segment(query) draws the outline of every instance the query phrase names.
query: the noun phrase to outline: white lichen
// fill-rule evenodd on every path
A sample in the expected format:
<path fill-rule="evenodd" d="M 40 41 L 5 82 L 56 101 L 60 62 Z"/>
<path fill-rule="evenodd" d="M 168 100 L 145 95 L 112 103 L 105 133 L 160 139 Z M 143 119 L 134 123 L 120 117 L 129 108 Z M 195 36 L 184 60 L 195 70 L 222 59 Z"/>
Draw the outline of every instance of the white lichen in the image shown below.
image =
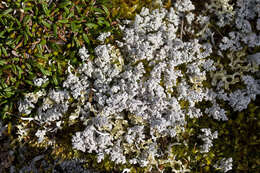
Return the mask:
<path fill-rule="evenodd" d="M 224 158 L 222 159 L 215 164 L 214 167 L 219 170 L 223 171 L 225 173 L 229 171 L 230 170 L 232 170 L 233 160 L 232 158 Z"/>
<path fill-rule="evenodd" d="M 49 80 L 47 77 L 47 76 L 42 77 L 44 78 L 38 78 L 34 79 L 33 83 L 34 81 L 34 85 L 37 85 L 35 86 L 40 87 Z"/>
<path fill-rule="evenodd" d="M 101 34 L 100 34 L 97 39 L 98 40 L 103 43 L 107 37 L 108 38 L 111 34 L 111 32 L 105 32 Z"/>
<path fill-rule="evenodd" d="M 211 131 L 212 130 L 208 128 L 204 128 L 200 130 L 204 133 L 201 135 L 199 135 L 199 139 L 200 137 L 203 142 L 203 146 L 202 144 L 200 152 L 203 153 L 207 153 L 211 150 L 210 149 L 213 145 L 213 140 L 218 138 L 218 133 L 216 130 L 213 134 Z"/>

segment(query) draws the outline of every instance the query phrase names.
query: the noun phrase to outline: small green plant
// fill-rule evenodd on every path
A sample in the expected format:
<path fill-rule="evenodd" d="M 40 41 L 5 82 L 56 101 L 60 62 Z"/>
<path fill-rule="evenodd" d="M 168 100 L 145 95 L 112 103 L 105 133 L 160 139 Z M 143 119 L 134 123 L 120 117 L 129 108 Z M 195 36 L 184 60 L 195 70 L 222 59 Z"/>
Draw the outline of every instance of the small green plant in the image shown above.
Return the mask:
<path fill-rule="evenodd" d="M 32 81 L 36 78 L 46 76 L 51 80 L 42 87 L 47 87 L 51 86 L 58 87 L 64 79 L 64 73 L 69 61 L 73 65 L 78 65 L 79 63 L 77 56 L 78 49 L 85 44 L 92 53 L 94 48 L 98 43 L 96 38 L 100 32 L 109 31 L 113 32 L 116 31 L 109 9 L 110 3 L 106 0 L 76 0 L 70 1 L 66 0 L 54 2 L 55 1 L 39 0 L 35 1 L 29 0 L 23 0 L 11 1 L 7 0 L 0 3 L 0 116 L 4 119 L 11 119 L 16 113 L 17 107 L 14 103 L 20 99 L 24 91 L 33 91 L 37 90 Z"/>

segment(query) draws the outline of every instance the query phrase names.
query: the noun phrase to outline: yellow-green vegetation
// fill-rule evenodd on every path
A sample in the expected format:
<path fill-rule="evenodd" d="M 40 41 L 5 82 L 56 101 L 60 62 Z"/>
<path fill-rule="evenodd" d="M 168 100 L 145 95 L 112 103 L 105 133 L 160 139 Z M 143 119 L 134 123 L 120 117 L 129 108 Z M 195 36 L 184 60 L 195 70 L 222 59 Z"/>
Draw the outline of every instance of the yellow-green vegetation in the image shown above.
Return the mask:
<path fill-rule="evenodd" d="M 111 1 L 113 5 L 112 11 L 111 13 L 112 17 L 116 17 L 123 18 L 132 19 L 135 17 L 136 13 L 140 12 L 141 8 L 145 6 L 148 7 L 152 7 L 153 5 L 153 0 L 111 0 Z"/>

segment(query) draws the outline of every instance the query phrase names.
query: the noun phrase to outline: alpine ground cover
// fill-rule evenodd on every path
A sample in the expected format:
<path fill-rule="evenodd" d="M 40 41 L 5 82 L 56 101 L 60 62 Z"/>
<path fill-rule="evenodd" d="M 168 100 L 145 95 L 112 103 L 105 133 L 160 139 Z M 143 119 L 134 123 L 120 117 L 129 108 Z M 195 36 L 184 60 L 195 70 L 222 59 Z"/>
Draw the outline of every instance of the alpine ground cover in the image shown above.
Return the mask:
<path fill-rule="evenodd" d="M 259 50 L 257 10 L 258 1 L 239 1 L 235 2 L 221 1 L 213 1 L 204 4 L 188 1 L 164 2 L 165 7 L 168 11 L 164 9 L 152 11 L 157 6 L 151 5 L 150 10 L 145 9 L 135 17 L 134 22 L 128 21 L 123 22 L 117 21 L 120 25 L 121 39 L 111 40 L 105 39 L 106 35 L 110 38 L 115 34 L 100 34 L 111 30 L 104 30 L 91 35 L 98 40 L 80 49 L 77 56 L 78 49 L 71 58 L 77 57 L 78 63 L 66 62 L 63 69 L 67 74 L 55 89 L 53 85 L 41 86 L 51 77 L 38 76 L 32 79 L 35 90 L 22 91 L 25 97 L 18 97 L 14 104 L 19 111 L 18 118 L 3 126 L 4 139 L 7 143 L 2 153 L 8 159 L 3 161 L 8 169 L 26 171 L 67 170 L 72 167 L 70 171 L 88 171 L 83 169 L 82 165 L 108 171 L 123 171 L 141 172 L 146 171 L 186 172 L 211 172 L 219 170 L 226 172 L 233 168 L 233 171 L 257 171 L 258 155 L 252 151 L 256 150 L 259 144 L 257 131 L 259 116 L 259 75 L 258 54 Z M 142 4 L 142 1 L 130 2 L 126 1 L 122 8 L 130 10 L 139 9 L 134 4 Z M 66 160 L 76 158 L 81 160 L 56 163 L 60 157 Z M 32 149 L 35 154 L 26 154 L 27 149 Z M 128 87 L 129 91 L 124 89 L 124 79 Z M 22 142 L 26 147 L 19 146 Z M 128 106 L 123 105 L 126 100 Z M 11 136 L 5 138 L 6 133 Z M 17 163 L 17 159 L 24 160 Z M 129 19 L 133 18 L 130 12 Z M 45 148 L 44 153 L 40 150 Z M 27 166 L 21 164 L 26 162 Z M 51 152 L 51 156 L 46 155 Z"/>

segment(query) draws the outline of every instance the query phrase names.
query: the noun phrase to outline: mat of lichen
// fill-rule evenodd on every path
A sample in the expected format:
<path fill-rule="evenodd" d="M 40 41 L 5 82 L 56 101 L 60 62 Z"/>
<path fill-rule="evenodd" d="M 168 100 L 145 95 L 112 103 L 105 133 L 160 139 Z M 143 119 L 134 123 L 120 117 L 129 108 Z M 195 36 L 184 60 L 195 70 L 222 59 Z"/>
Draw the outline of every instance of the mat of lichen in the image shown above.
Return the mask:
<path fill-rule="evenodd" d="M 96 155 L 73 150 L 71 144 L 71 139 L 74 133 L 85 130 L 85 126 L 81 121 L 71 125 L 67 116 L 62 129 L 58 130 L 56 134 L 51 134 L 47 137 L 53 139 L 58 143 L 49 145 L 39 143 L 35 135 L 38 124 L 29 123 L 20 117 L 31 118 L 34 114 L 28 117 L 18 112 L 18 101 L 23 98 L 23 94 L 38 91 L 44 88 L 62 88 L 62 83 L 66 78 L 65 72 L 70 62 L 76 69 L 81 63 L 77 50 L 85 44 L 90 52 L 90 59 L 94 59 L 94 49 L 101 43 L 96 39 L 101 32 L 112 31 L 112 36 L 106 39 L 105 43 L 113 43 L 122 37 L 117 24 L 122 22 L 116 19 L 134 19 L 135 14 L 139 12 L 144 5 L 152 10 L 158 8 L 158 4 L 151 1 L 120 1 L 114 0 L 112 4 L 107 1 L 86 1 L 82 0 L 74 1 L 11 1 L 1 1 L 0 8 L 1 17 L 0 48 L 1 82 L 0 109 L 2 122 L 1 129 L 1 139 L 0 160 L 2 172 L 19 171 L 26 165 L 35 164 L 35 168 L 40 172 L 44 170 L 44 164 L 42 160 L 46 161 L 45 165 L 56 165 L 48 169 L 62 170 L 62 161 L 74 158 L 81 158 L 84 166 L 88 169 L 94 168 L 98 171 L 111 172 L 118 172 L 129 169 L 133 172 L 147 172 L 148 170 L 137 165 L 125 164 L 114 164 L 107 156 L 101 163 L 97 163 Z M 219 159 L 233 157 L 233 172 L 259 172 L 258 167 L 260 163 L 258 151 L 259 145 L 259 125 L 260 112 L 258 95 L 255 100 L 251 102 L 245 110 L 239 112 L 233 111 L 226 102 L 219 103 L 228 110 L 228 121 L 217 121 L 209 117 L 187 120 L 186 130 L 182 137 L 189 143 L 184 145 L 177 145 L 172 148 L 172 154 L 176 160 L 180 160 L 191 168 L 191 172 L 215 172 L 213 165 Z M 201 128 L 210 128 L 213 132 L 218 130 L 218 139 L 214 141 L 214 147 L 206 154 L 200 153 L 195 144 L 202 144 L 203 142 L 191 134 L 200 133 Z M 226 26 L 220 29 L 212 20 L 209 26 L 215 33 L 216 42 L 220 42 L 219 38 L 231 31 L 232 27 Z M 236 57 L 244 59 L 246 54 L 253 54 L 259 52 L 259 46 L 252 48 L 245 47 Z M 29 134 L 20 140 L 17 131 L 22 123 L 26 123 L 28 129 L 32 129 Z M 214 54 L 211 58 L 220 62 L 225 69 L 229 69 L 229 60 Z M 165 137 L 159 140 L 160 147 L 164 148 L 170 143 L 182 142 Z M 41 86 L 35 86 L 33 79 L 45 76 L 50 80 Z M 194 1 L 195 9 L 194 13 L 198 15 L 203 8 L 204 2 Z M 172 171 L 172 166 L 178 169 L 178 165 L 163 164 L 158 166 L 159 170 Z M 231 91 L 237 88 L 244 88 L 244 83 L 235 83 L 228 85 Z M 164 1 L 165 7 L 169 9 L 176 1 Z M 197 106 L 202 109 L 206 109 L 208 103 L 204 102 Z M 230 82 L 228 78 L 233 72 L 231 68 L 227 73 L 226 83 Z M 186 39 L 194 36 L 183 33 L 181 38 Z M 182 108 L 189 106 L 187 102 L 181 101 Z M 210 81 L 204 81 L 203 85 L 211 86 Z M 227 52 L 225 57 L 233 56 L 233 53 Z M 179 66 L 179 70 L 185 70 L 186 66 Z M 253 73 L 254 77 L 258 79 L 257 73 Z M 259 34 L 256 28 L 252 30 Z M 243 67 L 234 70 L 244 70 Z M 235 5 L 236 1 L 229 1 Z M 244 74 L 250 74 L 247 70 Z M 195 31 L 198 26 L 194 25 Z M 225 77 L 220 73 L 221 78 Z M 218 1 L 224 3 L 228 1 Z M 159 171 L 154 168 L 154 172 Z M 250 1 L 253 3 L 258 1 Z"/>

